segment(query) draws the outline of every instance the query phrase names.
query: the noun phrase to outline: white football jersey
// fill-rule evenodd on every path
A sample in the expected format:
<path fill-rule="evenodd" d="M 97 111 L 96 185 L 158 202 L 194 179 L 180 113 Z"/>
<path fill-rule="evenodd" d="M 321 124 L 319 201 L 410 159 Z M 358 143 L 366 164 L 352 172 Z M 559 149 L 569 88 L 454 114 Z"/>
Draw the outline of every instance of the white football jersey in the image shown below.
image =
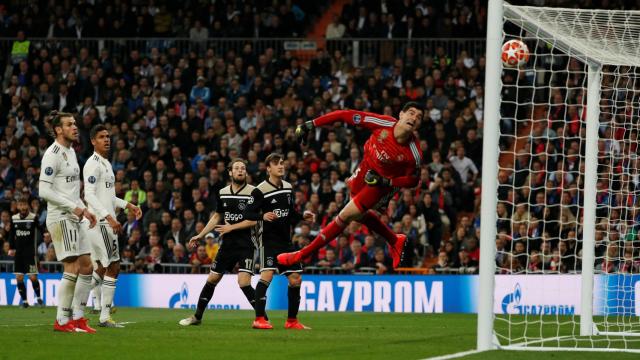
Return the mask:
<path fill-rule="evenodd" d="M 110 162 L 97 153 L 95 151 L 84 165 L 83 171 L 85 195 L 85 199 L 89 208 L 89 211 L 96 215 L 99 221 L 109 215 L 116 217 L 116 208 L 126 208 L 127 202 L 116 197 L 115 188 L 115 176 Z"/>
<path fill-rule="evenodd" d="M 77 217 L 73 215 L 73 211 L 76 207 L 85 208 L 80 196 L 81 189 L 80 178 L 80 169 L 75 152 L 71 147 L 68 148 L 56 142 L 54 142 L 46 151 L 42 158 L 40 175 L 39 180 L 40 196 L 44 198 L 47 202 L 47 221 L 59 221 L 65 219 L 69 219 L 77 221 Z"/>

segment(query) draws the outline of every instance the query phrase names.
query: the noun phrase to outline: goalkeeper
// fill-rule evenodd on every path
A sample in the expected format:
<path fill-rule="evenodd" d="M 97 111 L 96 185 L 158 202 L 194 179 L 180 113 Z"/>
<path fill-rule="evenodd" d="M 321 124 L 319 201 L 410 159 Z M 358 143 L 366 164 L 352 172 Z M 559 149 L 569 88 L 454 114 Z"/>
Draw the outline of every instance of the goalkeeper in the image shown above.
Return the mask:
<path fill-rule="evenodd" d="M 399 188 L 412 188 L 418 184 L 422 156 L 418 138 L 413 133 L 419 127 L 423 114 L 423 109 L 418 103 L 408 102 L 403 106 L 398 119 L 388 116 L 358 111 L 344 110 L 332 112 L 298 126 L 295 132 L 302 144 L 306 142 L 308 135 L 315 127 L 329 125 L 339 121 L 355 126 L 363 127 L 373 132 L 364 147 L 364 158 L 352 176 L 346 182 L 350 189 L 351 199 L 334 220 L 330 222 L 310 244 L 296 252 L 284 253 L 277 256 L 278 262 L 285 266 L 290 266 L 301 261 L 342 233 L 351 221 L 356 221 L 384 237 L 388 243 L 394 268 L 398 267 L 402 260 L 406 235 L 393 233 L 380 219 L 374 210 L 386 204 Z"/>

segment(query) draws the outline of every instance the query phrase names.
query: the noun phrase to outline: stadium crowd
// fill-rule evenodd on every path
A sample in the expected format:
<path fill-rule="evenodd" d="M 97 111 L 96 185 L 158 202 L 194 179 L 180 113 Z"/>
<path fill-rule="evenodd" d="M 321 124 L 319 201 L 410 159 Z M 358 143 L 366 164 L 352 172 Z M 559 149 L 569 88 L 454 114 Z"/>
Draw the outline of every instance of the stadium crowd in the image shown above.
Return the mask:
<path fill-rule="evenodd" d="M 466 51 L 451 55 L 440 47 L 418 55 L 410 45 L 390 62 L 368 61 L 358 68 L 339 51 L 318 50 L 314 59 L 305 64 L 287 51 L 269 48 L 259 54 L 248 41 L 241 51 L 218 52 L 208 48 L 203 54 L 173 47 L 130 51 L 124 58 L 82 47 L 52 46 L 34 47 L 7 62 L 11 72 L 3 81 L 0 119 L 0 260 L 11 260 L 6 234 L 17 197 L 27 195 L 43 227 L 47 209 L 38 197 L 37 183 L 41 156 L 51 142 L 46 115 L 52 108 L 77 113 L 81 141 L 75 145 L 81 167 L 92 152 L 88 134 L 94 124 L 105 123 L 112 133 L 112 159 L 118 196 L 141 206 L 145 215 L 139 222 L 132 214 L 120 213 L 118 220 L 125 225 L 120 240 L 123 262 L 131 272 L 162 272 L 162 264 L 190 264 L 195 266 L 210 264 L 218 249 L 218 235 L 213 233 L 192 253 L 184 245 L 208 221 L 216 192 L 228 183 L 227 162 L 239 156 L 248 160 L 249 183 L 256 184 L 266 177 L 265 157 L 274 150 L 286 155 L 287 180 L 294 185 L 297 210 L 311 210 L 317 214 L 316 224 L 302 222 L 295 227 L 294 244 L 304 246 L 335 216 L 348 198 L 345 181 L 358 166 L 368 131 L 341 125 L 316 130 L 309 146 L 299 147 L 293 131 L 296 125 L 336 109 L 349 108 L 396 116 L 404 101 L 418 101 L 425 105 L 425 116 L 419 131 L 424 159 L 418 188 L 401 190 L 382 213 L 383 220 L 396 232 L 408 235 L 409 250 L 403 266 L 435 272 L 453 268 L 466 273 L 476 272 L 479 259 L 479 209 L 482 153 L 484 57 L 471 58 Z M 519 272 L 534 266 L 530 258 L 553 263 L 553 255 L 573 251 L 579 233 L 577 215 L 580 141 L 569 138 L 555 143 L 553 168 L 540 138 L 533 136 L 532 143 L 519 152 L 512 168 L 500 172 L 497 264 L 506 272 Z M 340 237 L 306 261 L 306 266 L 347 273 L 368 267 L 381 274 L 393 272 L 384 241 L 355 222 Z M 53 21 L 63 27 L 87 14 L 119 14 L 105 23 L 114 26 L 132 7 L 123 2 L 104 11 L 90 5 L 56 9 L 52 14 L 73 14 L 66 17 L 50 15 Z M 574 120 L 581 113 L 553 104 L 551 126 L 533 126 L 534 130 L 558 139 L 562 133 L 574 136 L 581 130 Z M 479 2 L 451 1 L 442 9 L 452 16 L 452 36 L 463 27 L 462 18 L 473 18 L 473 31 L 483 31 L 484 21 L 478 9 L 465 13 Z M 45 11 L 45 7 L 32 6 L 24 12 L 7 15 L 7 8 L 0 8 L 0 26 L 15 27 L 19 42 L 33 35 L 46 36 L 21 27 L 45 16 L 28 16 L 30 12 Z M 357 1 L 342 15 L 348 29 L 359 25 L 363 12 L 371 19 L 371 7 Z M 56 260 L 50 237 L 45 230 L 37 250 L 41 260 Z M 543 225 L 561 218 L 573 219 L 574 228 L 563 227 L 545 234 Z M 541 194 L 520 185 L 526 182 L 549 187 L 565 186 L 568 190 Z M 425 2 L 417 1 L 406 14 L 424 14 Z M 509 85 L 527 81 L 525 77 L 506 79 L 504 91 L 513 90 Z M 248 14 L 228 5 L 233 2 L 219 2 L 236 17 Z M 145 8 L 158 16 L 167 10 L 162 6 Z M 508 120 L 501 123 L 505 135 L 514 131 Z M 162 36 L 154 27 L 146 36 Z M 549 172 L 528 171 L 546 165 Z M 216 28 L 215 21 L 204 25 L 209 30 Z M 558 272 L 572 270 L 556 264 Z M 546 237 L 569 240 L 546 242 Z M 166 36 L 177 36 L 173 26 Z"/>
<path fill-rule="evenodd" d="M 116 194 L 143 207 L 144 218 L 137 222 L 131 214 L 119 214 L 125 230 L 120 239 L 123 262 L 131 264 L 131 271 L 159 271 L 161 263 L 208 264 L 218 249 L 216 233 L 207 237 L 206 243 L 190 254 L 185 248 L 186 241 L 207 222 L 215 192 L 225 185 L 229 175 L 224 169 L 230 158 L 247 158 L 251 184 L 265 179 L 264 157 L 275 150 L 287 157 L 287 179 L 295 185 L 297 208 L 317 212 L 317 224 L 300 223 L 296 228 L 295 244 L 303 245 L 337 214 L 347 198 L 345 182 L 358 165 L 367 131 L 337 126 L 316 131 L 310 147 L 300 149 L 293 132 L 295 125 L 335 109 L 352 108 L 396 116 L 403 101 L 416 100 L 425 104 L 425 117 L 420 132 L 424 159 L 420 187 L 399 193 L 382 216 L 395 231 L 407 233 L 412 248 L 404 266 L 474 267 L 479 257 L 476 216 L 480 161 L 484 59 L 472 59 L 464 52 L 452 56 L 440 48 L 419 56 L 410 48 L 393 62 L 355 68 L 340 52 L 318 51 L 316 58 L 304 65 L 288 52 L 271 49 L 256 54 L 248 42 L 241 53 L 231 52 L 220 54 L 209 48 L 203 56 L 171 48 L 143 53 L 134 49 L 123 59 L 111 56 L 108 51 L 93 52 L 86 48 L 50 47 L 29 50 L 28 56 L 17 61 L 5 83 L 2 97 L 0 159 L 3 210 L 0 225 L 6 231 L 15 196 L 27 192 L 43 224 L 46 210 L 37 197 L 37 180 L 40 157 L 50 142 L 45 115 L 53 109 L 77 112 L 82 140 L 76 148 L 81 166 L 92 152 L 87 131 L 98 122 L 110 125 L 113 139 L 112 162 L 116 176 Z M 315 255 L 306 265 L 349 270 L 372 266 L 379 273 L 392 272 L 384 242 L 355 223 L 328 248 Z M 38 252 L 43 260 L 55 260 L 49 234 L 45 233 Z M 5 244 L 2 257 L 8 258 Z"/>

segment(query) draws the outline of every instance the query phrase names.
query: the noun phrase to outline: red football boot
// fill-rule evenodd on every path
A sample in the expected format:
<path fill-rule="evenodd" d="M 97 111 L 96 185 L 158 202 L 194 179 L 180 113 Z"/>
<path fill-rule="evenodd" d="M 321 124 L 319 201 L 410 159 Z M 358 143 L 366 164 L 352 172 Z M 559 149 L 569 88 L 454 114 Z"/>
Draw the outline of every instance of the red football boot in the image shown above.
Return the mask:
<path fill-rule="evenodd" d="M 78 320 L 73 320 L 75 327 L 88 333 L 96 333 L 96 330 L 92 328 L 88 325 L 88 319 L 83 317 L 84 318 L 76 319 Z"/>
<path fill-rule="evenodd" d="M 296 319 L 287 319 L 286 323 L 285 324 L 285 329 L 305 330 L 310 330 L 311 328 L 302 324 Z"/>
<path fill-rule="evenodd" d="M 69 320 L 65 325 L 60 325 L 57 320 L 56 320 L 53 327 L 54 331 L 59 332 L 76 332 L 76 328 L 74 325 L 73 321 Z"/>
<path fill-rule="evenodd" d="M 395 244 L 389 246 L 390 250 L 390 254 L 392 258 L 393 262 L 393 269 L 397 268 L 400 264 L 403 256 L 405 241 L 406 243 L 406 235 L 402 234 L 396 234 L 397 239 Z"/>
<path fill-rule="evenodd" d="M 263 317 L 257 317 L 251 326 L 255 329 L 273 329 L 273 326 Z"/>
<path fill-rule="evenodd" d="M 278 255 L 277 258 L 278 263 L 284 266 L 291 266 L 295 264 L 300 263 L 302 260 L 302 255 L 300 251 L 294 251 L 296 252 L 283 253 Z"/>

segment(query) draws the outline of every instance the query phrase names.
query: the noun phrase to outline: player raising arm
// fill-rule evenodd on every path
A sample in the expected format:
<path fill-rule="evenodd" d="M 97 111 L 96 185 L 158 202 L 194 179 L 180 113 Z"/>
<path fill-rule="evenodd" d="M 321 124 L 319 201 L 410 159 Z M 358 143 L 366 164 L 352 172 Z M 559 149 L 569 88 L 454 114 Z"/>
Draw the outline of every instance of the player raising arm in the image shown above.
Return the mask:
<path fill-rule="evenodd" d="M 188 248 L 195 248 L 204 236 L 213 230 L 217 231 L 222 238 L 222 243 L 211 267 L 210 273 L 199 297 L 196 311 L 193 316 L 182 320 L 178 323 L 184 326 L 200 324 L 204 312 L 214 292 L 216 286 L 222 278 L 225 272 L 233 270 L 235 266 L 239 263 L 238 284 L 251 305 L 255 307 L 255 291 L 251 285 L 256 238 L 255 228 L 259 215 L 255 199 L 262 194 L 253 186 L 246 183 L 246 165 L 243 159 L 234 159 L 229 166 L 229 174 L 232 180 L 231 184 L 221 189 L 217 195 L 214 212 L 204 229 L 198 234 L 190 239 Z M 219 224 L 224 218 L 224 225 Z"/>
<path fill-rule="evenodd" d="M 85 191 L 85 199 L 91 212 L 98 216 L 98 225 L 85 231 L 91 243 L 92 257 L 97 266 L 93 277 L 101 284 L 101 299 L 96 299 L 101 302 L 101 310 L 99 322 L 100 327 L 123 327 L 111 320 L 110 311 L 114 296 L 120 261 L 117 234 L 121 232 L 122 226 L 116 219 L 116 208 L 127 209 L 135 214 L 137 219 L 141 219 L 142 213 L 140 208 L 117 197 L 114 189 L 115 177 L 111 164 L 107 159 L 110 148 L 110 133 L 104 125 L 99 124 L 93 127 L 90 132 L 91 143 L 94 147 L 94 152 L 84 165 L 83 172 Z"/>
<path fill-rule="evenodd" d="M 84 218 L 88 219 L 91 228 L 95 226 L 96 218 L 85 206 L 80 197 L 80 169 L 72 143 L 78 140 L 78 131 L 73 114 L 54 111 L 50 114 L 51 128 L 55 136 L 55 141 L 46 151 L 42 159 L 39 181 L 39 194 L 47 203 L 47 211 L 46 226 L 51 235 L 57 258 L 63 265 L 64 271 L 57 295 L 57 312 L 54 330 L 65 332 L 96 332 L 88 324 L 88 320 L 84 316 L 84 309 L 91 289 L 92 275 L 92 264 L 90 258 L 90 243 L 80 235 L 79 222 Z M 71 311 L 73 316 L 70 320 Z"/>
<path fill-rule="evenodd" d="M 401 263 L 406 236 L 402 234 L 396 235 L 382 222 L 374 210 L 386 204 L 398 189 L 415 187 L 419 181 L 418 176 L 421 164 L 421 151 L 418 138 L 413 133 L 419 127 L 423 114 L 423 109 L 418 103 L 408 102 L 403 107 L 397 120 L 393 117 L 358 111 L 343 110 L 330 113 L 298 126 L 295 133 L 304 143 L 310 131 L 317 126 L 329 125 L 339 121 L 369 129 L 373 132 L 364 147 L 364 157 L 355 172 L 347 181 L 350 191 L 351 199 L 334 220 L 329 223 L 311 243 L 299 251 L 277 255 L 277 259 L 280 264 L 287 266 L 297 263 L 325 245 L 341 233 L 351 221 L 357 221 L 384 237 L 388 242 L 395 269 Z"/>

